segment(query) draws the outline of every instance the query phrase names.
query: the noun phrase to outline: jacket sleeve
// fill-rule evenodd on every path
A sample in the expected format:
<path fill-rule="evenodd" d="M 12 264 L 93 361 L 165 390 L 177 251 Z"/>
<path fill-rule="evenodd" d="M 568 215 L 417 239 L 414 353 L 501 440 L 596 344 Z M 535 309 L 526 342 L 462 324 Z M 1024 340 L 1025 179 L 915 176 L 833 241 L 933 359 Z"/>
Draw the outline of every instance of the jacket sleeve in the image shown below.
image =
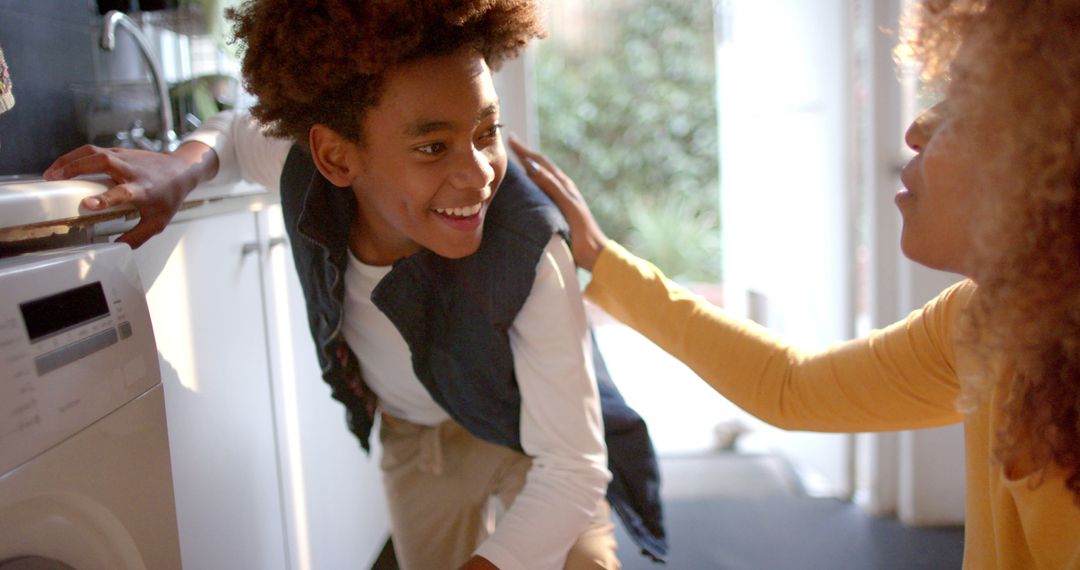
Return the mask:
<path fill-rule="evenodd" d="M 502 568 L 562 569 L 569 549 L 590 523 L 610 481 L 597 386 L 593 376 L 592 345 L 573 262 L 564 239 L 554 235 L 540 259 L 532 291 L 510 329 L 515 371 L 521 393 L 521 446 L 533 460 L 526 483 L 496 527 L 495 532 L 476 552 Z"/>
<path fill-rule="evenodd" d="M 640 332 L 687 365 L 725 397 L 762 420 L 785 429 L 844 432 L 913 429 L 939 426 L 963 420 L 954 404 L 959 392 L 952 337 L 959 312 L 975 289 L 971 281 L 959 283 L 901 321 L 860 339 L 839 343 L 819 352 L 806 352 L 788 345 L 755 323 L 726 316 L 722 310 L 667 279 L 656 267 L 634 256 L 611 241 L 597 262 L 585 295 L 615 317 Z"/>

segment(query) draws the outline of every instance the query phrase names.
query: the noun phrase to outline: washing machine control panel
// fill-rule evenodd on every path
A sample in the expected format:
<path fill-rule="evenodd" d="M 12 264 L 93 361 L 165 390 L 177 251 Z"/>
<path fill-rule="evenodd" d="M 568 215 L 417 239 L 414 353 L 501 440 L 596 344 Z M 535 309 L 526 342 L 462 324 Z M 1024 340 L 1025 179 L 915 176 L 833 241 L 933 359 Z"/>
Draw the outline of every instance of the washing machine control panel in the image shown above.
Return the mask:
<path fill-rule="evenodd" d="M 0 260 L 0 476 L 105 416 L 160 382 L 156 349 L 142 285 L 129 248 L 122 244 L 105 244 L 38 253 Z"/>

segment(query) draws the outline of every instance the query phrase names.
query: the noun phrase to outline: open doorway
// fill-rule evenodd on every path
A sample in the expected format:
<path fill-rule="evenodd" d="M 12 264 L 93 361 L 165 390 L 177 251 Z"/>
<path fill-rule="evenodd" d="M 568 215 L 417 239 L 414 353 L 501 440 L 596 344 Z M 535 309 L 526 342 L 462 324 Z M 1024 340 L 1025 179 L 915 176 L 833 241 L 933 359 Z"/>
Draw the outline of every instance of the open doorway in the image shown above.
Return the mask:
<path fill-rule="evenodd" d="M 827 8 L 795 2 L 712 2 L 708 0 L 604 0 L 586 3 L 550 0 L 549 38 L 540 43 L 533 60 L 539 147 L 575 179 L 609 236 L 660 267 L 669 276 L 736 314 L 752 317 L 801 345 L 819 345 L 852 335 L 852 265 L 847 202 L 850 189 L 843 153 L 836 150 L 847 138 L 845 58 L 850 21 L 847 2 L 836 0 Z M 849 497 L 852 489 L 851 436 L 783 432 L 758 421 L 712 390 L 687 368 L 626 327 L 597 314 L 596 335 L 624 397 L 647 419 L 665 472 L 664 493 L 675 496 L 697 493 L 762 493 L 766 482 L 774 492 Z M 738 473 L 747 464 L 754 469 L 744 480 Z M 780 157 L 780 164 L 761 161 Z"/>
<path fill-rule="evenodd" d="M 903 97 L 891 56 L 902 0 L 828 0 L 810 5 L 791 0 L 548 0 L 550 37 L 496 75 L 507 127 L 554 159 L 576 181 L 610 236 L 733 314 L 754 318 L 801 348 L 815 348 L 858 334 L 888 318 L 881 306 L 899 310 L 923 287 L 895 260 L 897 227 L 888 225 L 903 132 L 895 124 Z M 938 456 L 914 453 L 918 461 L 905 463 L 920 435 L 863 436 L 782 432 L 748 416 L 661 350 L 603 314 L 594 314 L 597 335 L 613 376 L 627 400 L 646 418 L 659 453 L 673 549 L 672 565 L 679 567 L 957 567 L 962 555 L 962 528 L 911 528 L 893 517 L 907 475 L 923 477 L 922 487 L 937 485 L 919 471 Z M 639 568 L 636 553 L 626 551 L 624 568 Z M 850 501 L 869 490 L 871 501 Z"/>

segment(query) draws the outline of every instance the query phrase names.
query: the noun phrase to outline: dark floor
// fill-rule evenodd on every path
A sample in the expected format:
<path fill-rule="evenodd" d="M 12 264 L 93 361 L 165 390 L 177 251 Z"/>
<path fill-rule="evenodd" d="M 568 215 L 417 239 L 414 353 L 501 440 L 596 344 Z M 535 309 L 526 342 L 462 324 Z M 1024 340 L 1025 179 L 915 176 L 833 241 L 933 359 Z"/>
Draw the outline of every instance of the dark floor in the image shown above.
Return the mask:
<path fill-rule="evenodd" d="M 953 570 L 962 567 L 963 528 L 908 528 L 894 519 L 879 519 L 865 514 L 860 507 L 844 501 L 807 497 L 791 465 L 776 456 L 718 453 L 700 456 L 661 458 L 665 515 L 670 547 L 667 565 L 657 565 L 638 553 L 620 525 L 615 525 L 623 570 Z M 389 570 L 398 568 L 389 548 L 371 570 Z"/>
<path fill-rule="evenodd" d="M 784 570 L 897 569 L 960 569 L 962 561 L 963 529 L 911 529 L 892 519 L 875 519 L 864 514 L 858 506 L 837 500 L 801 497 L 767 497 L 747 498 L 730 497 L 701 501 L 678 500 L 665 503 L 670 546 L 667 566 L 657 566 L 638 554 L 621 528 L 617 529 L 623 570 L 664 569 Z"/>
<path fill-rule="evenodd" d="M 865 514 L 860 507 L 845 501 L 806 497 L 789 465 L 774 456 L 751 456 L 722 453 L 697 457 L 667 457 L 661 459 L 666 521 L 670 550 L 667 566 L 658 566 L 639 554 L 622 528 L 617 526 L 620 559 L 624 570 L 824 570 L 959 569 L 962 563 L 963 528 L 909 528 L 894 519 L 879 519 Z"/>

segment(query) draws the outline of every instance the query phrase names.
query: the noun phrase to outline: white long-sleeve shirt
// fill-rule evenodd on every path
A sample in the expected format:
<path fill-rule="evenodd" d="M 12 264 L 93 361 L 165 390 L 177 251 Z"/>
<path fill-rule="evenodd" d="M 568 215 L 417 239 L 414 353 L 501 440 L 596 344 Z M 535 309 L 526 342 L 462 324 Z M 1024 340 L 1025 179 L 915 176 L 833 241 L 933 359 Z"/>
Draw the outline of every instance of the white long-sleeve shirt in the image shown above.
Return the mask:
<path fill-rule="evenodd" d="M 553 236 L 539 262 L 532 291 L 513 323 L 509 334 L 517 379 L 522 398 L 520 426 L 521 447 L 533 460 L 524 488 L 498 523 L 492 536 L 475 552 L 502 569 L 562 569 L 567 551 L 587 526 L 612 477 L 608 471 L 598 393 L 593 373 L 592 346 L 572 257 L 563 239 Z M 345 338 L 364 366 L 365 379 L 389 413 L 416 423 L 433 425 L 448 418 L 413 374 L 407 345 L 383 314 L 369 305 L 370 289 L 390 268 L 365 266 L 353 258 L 346 272 Z M 263 185 L 272 192 L 280 192 L 279 179 L 292 142 L 264 136 L 253 119 L 243 113 L 226 112 L 211 118 L 186 140 L 197 140 L 215 148 L 220 164 L 215 183 L 242 179 Z M 365 323 L 363 331 L 350 323 Z"/>

